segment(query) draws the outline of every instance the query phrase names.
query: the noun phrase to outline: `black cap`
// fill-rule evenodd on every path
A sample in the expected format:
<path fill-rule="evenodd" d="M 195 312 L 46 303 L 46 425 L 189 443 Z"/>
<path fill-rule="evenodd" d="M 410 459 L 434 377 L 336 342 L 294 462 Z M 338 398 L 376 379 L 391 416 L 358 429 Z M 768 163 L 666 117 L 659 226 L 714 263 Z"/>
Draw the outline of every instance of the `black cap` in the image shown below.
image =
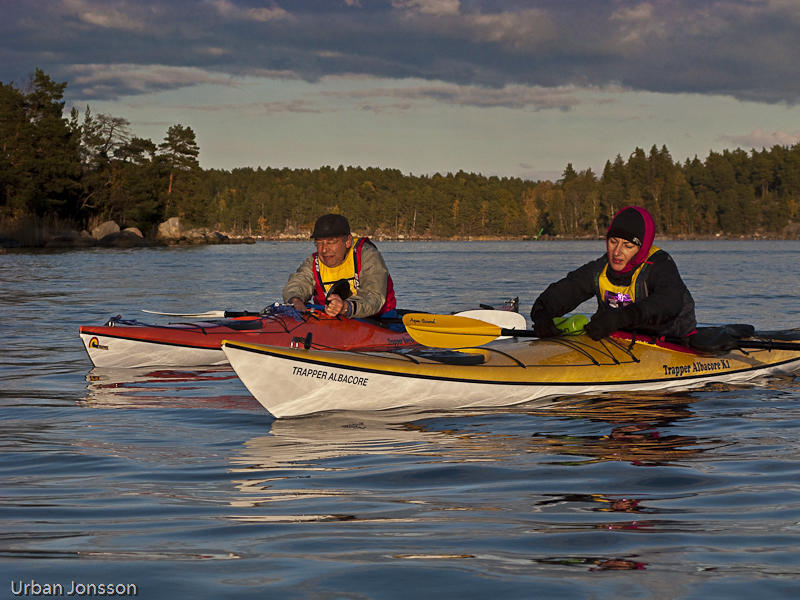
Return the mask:
<path fill-rule="evenodd" d="M 312 238 L 322 238 L 346 236 L 351 234 L 348 220 L 343 215 L 333 214 L 327 214 L 318 218 L 315 224 L 314 229 L 311 235 Z"/>
<path fill-rule="evenodd" d="M 627 207 L 619 212 L 614 218 L 607 232 L 607 238 L 614 237 L 623 239 L 641 247 L 645 236 L 645 223 L 641 214 L 634 207 Z"/>

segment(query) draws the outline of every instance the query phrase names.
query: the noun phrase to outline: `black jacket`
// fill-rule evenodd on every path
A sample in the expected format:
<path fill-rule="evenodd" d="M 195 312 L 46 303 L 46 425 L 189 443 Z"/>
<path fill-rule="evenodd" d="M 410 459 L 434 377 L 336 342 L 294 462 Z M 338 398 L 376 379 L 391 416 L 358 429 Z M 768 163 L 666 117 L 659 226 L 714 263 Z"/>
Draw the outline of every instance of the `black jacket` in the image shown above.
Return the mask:
<path fill-rule="evenodd" d="M 684 283 L 672 258 L 664 250 L 658 250 L 650 256 L 637 280 L 636 319 L 627 329 L 651 335 L 674 337 L 683 337 L 691 333 L 696 326 L 693 298 Z M 532 319 L 541 318 L 540 310 L 550 318 L 560 316 L 573 310 L 583 302 L 596 295 L 598 301 L 598 311 L 609 309 L 602 302 L 599 296 L 598 277 L 607 263 L 607 255 L 603 256 L 571 272 L 564 278 L 548 286 L 535 302 L 531 312 Z M 609 268 L 606 273 L 610 281 L 616 285 L 628 285 L 634 272 L 618 273 Z"/>

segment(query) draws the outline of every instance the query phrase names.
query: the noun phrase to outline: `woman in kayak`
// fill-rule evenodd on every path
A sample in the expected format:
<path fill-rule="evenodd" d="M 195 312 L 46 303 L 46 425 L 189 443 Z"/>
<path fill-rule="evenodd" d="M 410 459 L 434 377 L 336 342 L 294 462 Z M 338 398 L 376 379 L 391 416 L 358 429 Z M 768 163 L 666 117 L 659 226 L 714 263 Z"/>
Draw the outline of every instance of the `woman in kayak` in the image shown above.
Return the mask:
<path fill-rule="evenodd" d="M 317 251 L 307 258 L 289 278 L 282 295 L 285 303 L 291 304 L 299 311 L 304 312 L 308 301 L 325 306 L 325 311 L 329 316 L 364 317 L 385 314 L 397 308 L 392 280 L 381 254 L 369 239 L 354 237 L 351 233 L 349 222 L 343 215 L 329 214 L 318 218 L 311 236 L 315 242 Z"/>
<path fill-rule="evenodd" d="M 693 299 L 669 254 L 652 245 L 655 233 L 654 221 L 649 212 L 639 206 L 629 206 L 620 210 L 613 218 L 606 236 L 606 254 L 569 273 L 566 277 L 551 285 L 536 299 L 531 312 L 535 332 L 540 337 L 552 337 L 560 335 L 552 319 L 573 310 L 593 296 L 597 297 L 598 309 L 584 329 L 593 340 L 599 340 L 618 330 L 634 331 L 656 336 L 683 338 L 695 331 L 696 323 Z"/>

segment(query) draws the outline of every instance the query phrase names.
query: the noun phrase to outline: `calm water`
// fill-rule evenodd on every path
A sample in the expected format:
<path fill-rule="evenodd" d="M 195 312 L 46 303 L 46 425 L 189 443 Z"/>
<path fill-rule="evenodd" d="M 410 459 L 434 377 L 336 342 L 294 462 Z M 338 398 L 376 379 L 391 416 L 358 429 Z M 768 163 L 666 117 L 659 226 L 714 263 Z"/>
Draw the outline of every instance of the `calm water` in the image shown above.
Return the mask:
<path fill-rule="evenodd" d="M 260 243 L 255 245 L 0 255 L 0 320 L 4 341 L 0 362 L 0 581 L 5 599 L 28 583 L 27 595 L 68 594 L 75 583 L 85 596 L 99 585 L 134 585 L 140 598 L 682 598 L 797 598 L 800 594 L 800 381 L 782 378 L 759 388 L 718 388 L 676 395 L 558 399 L 547 409 L 479 414 L 333 414 L 276 422 L 255 402 L 230 370 L 148 370 L 129 372 L 93 370 L 77 336 L 79 324 L 98 324 L 115 314 L 142 318 L 139 308 L 179 312 L 226 308 L 257 310 L 279 298 L 283 282 L 311 247 L 308 243 Z M 547 283 L 602 252 L 601 242 L 381 243 L 403 307 L 449 313 L 520 296 L 524 313 Z M 800 242 L 718 242 L 664 242 L 694 293 L 701 323 L 749 322 L 764 330 L 800 326 Z"/>

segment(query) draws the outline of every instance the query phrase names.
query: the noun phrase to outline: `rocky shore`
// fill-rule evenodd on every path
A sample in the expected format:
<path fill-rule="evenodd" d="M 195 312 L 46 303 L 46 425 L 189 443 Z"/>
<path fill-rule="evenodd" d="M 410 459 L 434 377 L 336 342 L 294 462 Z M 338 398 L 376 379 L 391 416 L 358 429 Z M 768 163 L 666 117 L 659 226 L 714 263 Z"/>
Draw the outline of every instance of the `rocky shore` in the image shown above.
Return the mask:
<path fill-rule="evenodd" d="M 59 249 L 96 247 L 120 248 L 211 244 L 254 243 L 255 239 L 251 237 L 234 237 L 206 228 L 190 228 L 183 225 L 179 217 L 173 217 L 160 224 L 154 236 L 145 236 L 139 229 L 132 227 L 122 229 L 115 221 L 106 221 L 89 230 L 58 229 L 52 227 L 25 225 L 0 234 L 0 251 L 17 248 L 24 249 L 32 248 Z"/>

